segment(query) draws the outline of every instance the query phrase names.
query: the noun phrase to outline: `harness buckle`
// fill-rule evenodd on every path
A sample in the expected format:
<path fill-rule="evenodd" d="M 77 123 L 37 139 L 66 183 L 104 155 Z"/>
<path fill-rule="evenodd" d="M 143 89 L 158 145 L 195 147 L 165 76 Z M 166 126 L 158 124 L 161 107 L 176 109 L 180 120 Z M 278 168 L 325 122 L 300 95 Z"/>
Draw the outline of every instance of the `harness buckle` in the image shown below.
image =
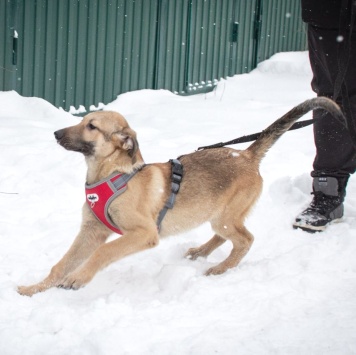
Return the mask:
<path fill-rule="evenodd" d="M 175 182 L 172 182 L 171 187 L 171 189 L 172 193 L 176 194 L 178 193 L 180 188 L 180 184 Z"/>
<path fill-rule="evenodd" d="M 176 194 L 178 193 L 180 188 L 180 184 L 182 180 L 183 176 L 183 169 L 182 165 L 179 160 L 175 159 L 171 159 L 170 161 L 172 165 L 172 172 L 171 181 L 172 179 L 171 189 L 172 193 Z"/>
<path fill-rule="evenodd" d="M 183 167 L 179 160 L 177 159 L 171 159 L 170 161 L 172 166 L 171 173 L 171 193 L 164 207 L 160 212 L 157 221 L 158 230 L 160 230 L 160 227 L 161 223 L 165 216 L 168 210 L 173 208 L 176 198 L 176 196 L 180 188 L 180 184 L 182 180 L 183 176 Z"/>

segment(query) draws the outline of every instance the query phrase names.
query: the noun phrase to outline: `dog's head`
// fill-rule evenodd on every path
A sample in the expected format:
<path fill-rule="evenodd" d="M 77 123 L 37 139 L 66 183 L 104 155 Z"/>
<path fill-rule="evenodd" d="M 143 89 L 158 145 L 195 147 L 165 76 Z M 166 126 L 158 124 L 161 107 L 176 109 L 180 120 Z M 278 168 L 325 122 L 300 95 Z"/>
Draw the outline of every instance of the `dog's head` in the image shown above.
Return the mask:
<path fill-rule="evenodd" d="M 53 132 L 58 143 L 66 149 L 72 151 L 81 152 L 84 156 L 98 159 L 108 157 L 118 151 L 129 158 L 135 163 L 135 157 L 139 150 L 136 134 L 129 126 L 124 117 L 118 113 L 109 111 L 101 111 L 86 115 L 80 123 L 74 126 L 69 127 Z"/>

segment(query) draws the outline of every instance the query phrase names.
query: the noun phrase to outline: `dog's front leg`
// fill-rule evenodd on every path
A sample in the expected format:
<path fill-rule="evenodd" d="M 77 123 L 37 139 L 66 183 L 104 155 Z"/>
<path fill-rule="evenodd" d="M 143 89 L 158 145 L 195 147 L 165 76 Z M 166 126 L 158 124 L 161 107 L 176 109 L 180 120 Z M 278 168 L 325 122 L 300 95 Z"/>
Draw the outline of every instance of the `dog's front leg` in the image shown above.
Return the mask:
<path fill-rule="evenodd" d="M 29 286 L 18 286 L 18 292 L 22 295 L 31 296 L 36 293 L 41 292 L 53 287 L 59 286 L 64 278 L 72 271 L 74 270 L 86 260 L 99 246 L 103 244 L 111 233 L 110 231 L 99 222 L 95 219 L 89 219 L 84 221 L 81 230 L 70 248 L 60 261 L 55 265 L 52 268 L 48 276 L 42 281 L 36 284 Z"/>
<path fill-rule="evenodd" d="M 154 247 L 158 244 L 159 238 L 156 225 L 152 229 L 142 228 L 126 233 L 121 237 L 108 243 L 102 245 L 92 254 L 90 258 L 77 269 L 68 275 L 60 286 L 67 289 L 78 289 L 84 286 L 92 280 L 96 273 L 110 264 L 123 258 L 124 257 L 137 252 Z"/>

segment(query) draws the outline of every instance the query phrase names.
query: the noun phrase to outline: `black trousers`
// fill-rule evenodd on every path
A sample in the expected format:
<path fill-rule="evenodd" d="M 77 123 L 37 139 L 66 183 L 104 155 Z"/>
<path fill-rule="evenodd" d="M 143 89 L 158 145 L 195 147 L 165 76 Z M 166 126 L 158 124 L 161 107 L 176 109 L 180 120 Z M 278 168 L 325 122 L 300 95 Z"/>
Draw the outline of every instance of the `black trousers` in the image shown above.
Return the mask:
<path fill-rule="evenodd" d="M 314 137 L 316 149 L 316 154 L 313 166 L 312 176 L 319 176 L 323 175 L 337 177 L 348 177 L 356 171 L 356 154 L 355 145 L 348 130 L 329 114 L 322 110 L 318 110 L 314 112 L 314 118 L 322 117 L 314 123 Z M 338 31 L 331 29 L 322 29 L 308 24 L 308 42 L 310 62 L 313 74 L 313 78 L 311 83 L 313 91 L 319 96 L 333 97 L 335 82 L 339 72 L 338 61 L 341 46 L 345 45 L 338 36 Z M 343 87 L 349 93 L 345 96 L 345 90 L 342 90 L 335 101 L 340 105 L 348 119 L 356 123 L 356 33 L 353 33 L 352 40 L 348 45 L 351 45 L 351 50 Z M 342 41 L 349 41 L 345 37 Z M 348 100 L 348 106 L 344 103 Z"/>

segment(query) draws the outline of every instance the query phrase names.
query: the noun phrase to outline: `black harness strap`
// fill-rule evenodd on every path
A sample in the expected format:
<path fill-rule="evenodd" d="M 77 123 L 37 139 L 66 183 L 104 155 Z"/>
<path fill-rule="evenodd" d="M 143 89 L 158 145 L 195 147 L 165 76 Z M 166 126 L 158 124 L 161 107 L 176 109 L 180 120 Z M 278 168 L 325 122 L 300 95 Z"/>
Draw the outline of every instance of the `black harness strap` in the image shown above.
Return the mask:
<path fill-rule="evenodd" d="M 128 183 L 128 182 L 138 171 L 142 169 L 145 165 L 144 165 L 137 169 L 132 172 L 133 173 L 127 174 L 123 174 L 117 179 L 113 182 L 112 182 L 117 192 L 119 190 Z"/>
<path fill-rule="evenodd" d="M 180 188 L 180 184 L 182 180 L 183 176 L 183 167 L 181 163 L 178 159 L 172 159 L 170 160 L 172 169 L 171 172 L 171 193 L 165 205 L 161 211 L 160 212 L 157 221 L 157 226 L 159 231 L 160 229 L 161 224 L 168 210 L 173 208 L 176 198 L 176 196 Z"/>

